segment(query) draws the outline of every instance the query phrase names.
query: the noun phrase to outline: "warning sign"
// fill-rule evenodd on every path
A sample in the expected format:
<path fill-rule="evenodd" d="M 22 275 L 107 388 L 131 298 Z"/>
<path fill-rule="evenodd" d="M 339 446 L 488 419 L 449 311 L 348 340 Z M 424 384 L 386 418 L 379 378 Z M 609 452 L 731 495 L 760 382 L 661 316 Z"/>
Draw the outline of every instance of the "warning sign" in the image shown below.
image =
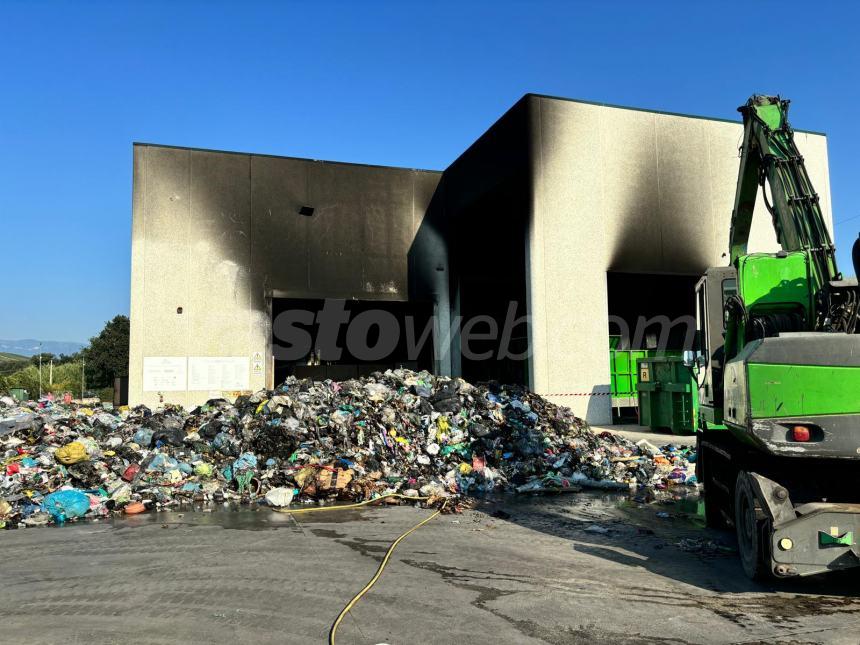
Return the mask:
<path fill-rule="evenodd" d="M 251 371 L 254 376 L 259 376 L 263 375 L 264 371 L 263 352 L 255 352 L 251 358 Z"/>

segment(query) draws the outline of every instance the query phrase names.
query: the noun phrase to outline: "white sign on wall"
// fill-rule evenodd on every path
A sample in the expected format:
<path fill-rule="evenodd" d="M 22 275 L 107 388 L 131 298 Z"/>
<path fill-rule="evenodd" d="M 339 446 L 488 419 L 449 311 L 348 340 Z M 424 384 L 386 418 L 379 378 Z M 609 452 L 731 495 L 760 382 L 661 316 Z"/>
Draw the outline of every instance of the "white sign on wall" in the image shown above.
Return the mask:
<path fill-rule="evenodd" d="M 143 357 L 143 390 L 147 392 L 185 391 L 187 384 L 187 361 L 185 357 Z"/>
<path fill-rule="evenodd" d="M 195 391 L 214 391 L 223 390 L 232 391 L 249 389 L 249 357 L 188 357 L 189 380 L 187 389 Z"/>

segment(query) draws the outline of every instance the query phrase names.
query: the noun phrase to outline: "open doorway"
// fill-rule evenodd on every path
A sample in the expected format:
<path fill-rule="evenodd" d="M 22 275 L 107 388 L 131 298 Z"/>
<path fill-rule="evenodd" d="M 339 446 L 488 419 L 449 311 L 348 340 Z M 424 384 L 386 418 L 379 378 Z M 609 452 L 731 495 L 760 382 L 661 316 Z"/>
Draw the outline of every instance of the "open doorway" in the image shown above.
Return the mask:
<path fill-rule="evenodd" d="M 425 333 L 431 323 L 432 304 L 419 302 L 285 298 L 272 298 L 272 341 L 275 385 L 280 384 L 290 375 L 302 378 L 345 380 L 400 367 L 418 371 L 424 369 L 432 372 L 434 349 L 432 333 Z M 371 322 L 382 319 L 383 325 Z"/>
<path fill-rule="evenodd" d="M 468 382 L 498 381 L 503 384 L 528 384 L 529 354 L 526 295 L 526 258 L 527 218 L 525 214 L 529 212 L 529 195 L 523 182 L 510 181 L 481 196 L 459 212 L 456 222 L 457 232 L 452 241 L 453 266 L 455 270 L 463 332 L 470 331 L 471 339 L 461 339 L 461 375 Z"/>
<path fill-rule="evenodd" d="M 612 399 L 613 423 L 637 423 L 639 418 L 637 387 L 638 383 L 637 359 L 653 356 L 667 355 L 682 356 L 685 351 L 692 351 L 695 339 L 695 286 L 700 276 L 607 272 L 609 328 L 610 395 Z"/>

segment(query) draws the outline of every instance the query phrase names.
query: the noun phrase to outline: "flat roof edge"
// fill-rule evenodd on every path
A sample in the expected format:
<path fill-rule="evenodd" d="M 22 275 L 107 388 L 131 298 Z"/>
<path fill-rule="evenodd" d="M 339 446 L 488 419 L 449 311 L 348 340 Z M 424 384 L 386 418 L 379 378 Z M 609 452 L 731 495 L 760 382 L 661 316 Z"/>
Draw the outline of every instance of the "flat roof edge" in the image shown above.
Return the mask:
<path fill-rule="evenodd" d="M 164 144 L 147 142 L 133 141 L 131 146 L 149 147 L 217 153 L 280 159 L 327 164 L 398 170 L 437 174 L 442 174 L 442 170 L 437 170 L 375 164 L 315 159 L 284 155 L 237 151 Z"/>
<path fill-rule="evenodd" d="M 611 108 L 673 116 L 712 121 L 723 122 L 741 125 L 742 121 L 738 120 L 668 111 L 630 106 L 608 103 L 604 102 L 570 98 L 537 93 L 528 93 L 524 96 L 560 101 L 571 102 Z M 794 131 L 806 134 L 810 134 L 827 137 L 826 132 L 794 128 Z"/>

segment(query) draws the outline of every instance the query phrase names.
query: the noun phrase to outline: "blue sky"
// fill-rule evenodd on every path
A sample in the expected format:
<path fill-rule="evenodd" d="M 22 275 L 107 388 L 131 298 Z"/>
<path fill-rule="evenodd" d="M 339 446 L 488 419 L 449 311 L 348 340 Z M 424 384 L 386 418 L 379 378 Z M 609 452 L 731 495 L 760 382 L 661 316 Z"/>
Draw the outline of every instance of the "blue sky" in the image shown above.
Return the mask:
<path fill-rule="evenodd" d="M 0 338 L 89 339 L 115 314 L 129 312 L 132 141 L 140 141 L 442 170 L 519 97 L 529 92 L 734 119 L 736 108 L 753 92 L 778 93 L 791 98 L 794 126 L 828 133 L 832 192 L 841 267 L 850 273 L 850 247 L 860 228 L 860 125 L 860 49 L 855 44 L 860 15 L 856 3 L 752 2 L 392 2 L 44 2 L 5 0 L 0 7 L 0 232 Z"/>

